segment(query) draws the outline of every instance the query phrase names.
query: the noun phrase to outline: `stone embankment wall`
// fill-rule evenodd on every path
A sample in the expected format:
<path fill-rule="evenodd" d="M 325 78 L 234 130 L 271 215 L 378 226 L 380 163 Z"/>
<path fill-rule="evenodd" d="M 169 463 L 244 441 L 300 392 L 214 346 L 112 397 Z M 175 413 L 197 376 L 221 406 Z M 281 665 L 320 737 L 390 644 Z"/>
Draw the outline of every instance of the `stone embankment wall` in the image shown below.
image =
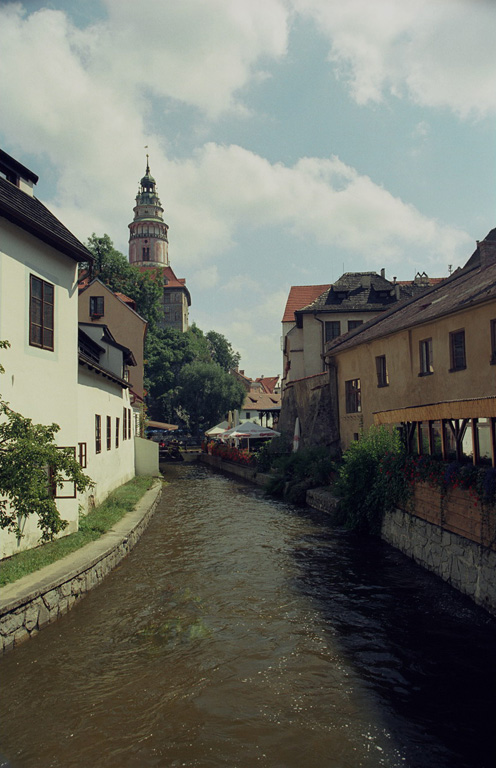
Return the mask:
<path fill-rule="evenodd" d="M 87 592 L 97 586 L 112 569 L 124 558 L 139 540 L 158 504 L 162 491 L 162 483 L 158 480 L 153 487 L 146 493 L 135 509 L 118 522 L 111 531 L 77 551 L 54 563 L 2 588 L 0 603 L 0 653 L 10 649 L 28 639 L 71 609 Z"/>
<path fill-rule="evenodd" d="M 223 460 L 219 457 L 203 453 L 199 453 L 199 460 L 203 463 L 215 468 L 236 476 L 263 487 L 269 482 L 270 475 L 258 472 L 254 468 Z"/>
<path fill-rule="evenodd" d="M 496 615 L 496 515 L 494 509 L 486 509 L 467 490 L 453 489 L 445 496 L 437 489 L 422 483 L 417 483 L 411 509 L 398 509 L 385 515 L 381 532 L 382 538 L 409 556 L 425 568 L 435 573 L 491 613 Z"/>
<path fill-rule="evenodd" d="M 293 438 L 296 417 L 299 417 L 301 428 L 300 447 L 321 446 L 326 446 L 337 450 L 339 446 L 339 432 L 337 420 L 337 396 L 334 381 L 326 372 L 290 382 L 284 389 L 281 408 L 281 412 L 277 429 L 291 442 Z"/>

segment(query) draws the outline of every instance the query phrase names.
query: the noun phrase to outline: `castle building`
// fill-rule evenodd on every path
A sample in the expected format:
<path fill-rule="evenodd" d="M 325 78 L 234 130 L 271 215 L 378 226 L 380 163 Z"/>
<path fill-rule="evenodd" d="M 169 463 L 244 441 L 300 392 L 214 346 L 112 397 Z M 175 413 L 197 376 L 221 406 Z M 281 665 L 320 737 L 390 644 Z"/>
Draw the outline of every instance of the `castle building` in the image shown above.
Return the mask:
<path fill-rule="evenodd" d="M 133 220 L 129 225 L 130 232 L 129 245 L 129 262 L 138 267 L 141 271 L 160 270 L 160 278 L 163 282 L 163 319 L 160 325 L 184 331 L 188 329 L 188 315 L 191 297 L 184 278 L 177 278 L 169 262 L 168 247 L 168 227 L 163 218 L 164 211 L 157 193 L 155 180 L 151 174 L 147 155 L 146 172 L 139 184 Z"/>

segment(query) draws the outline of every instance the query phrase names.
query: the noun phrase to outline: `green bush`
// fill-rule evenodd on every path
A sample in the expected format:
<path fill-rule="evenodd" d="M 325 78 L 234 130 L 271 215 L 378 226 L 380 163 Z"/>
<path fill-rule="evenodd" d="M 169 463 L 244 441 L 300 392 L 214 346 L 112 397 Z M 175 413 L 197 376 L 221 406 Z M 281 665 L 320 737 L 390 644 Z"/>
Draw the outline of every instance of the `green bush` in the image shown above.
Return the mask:
<path fill-rule="evenodd" d="M 404 455 L 399 432 L 395 429 L 390 431 L 384 427 L 372 427 L 359 440 L 351 444 L 343 456 L 337 479 L 334 485 L 334 490 L 339 499 L 339 511 L 344 525 L 349 529 L 362 533 L 375 534 L 379 533 L 384 512 L 394 507 L 396 503 L 407 498 L 410 492 L 404 469 Z"/>
<path fill-rule="evenodd" d="M 294 503 L 304 503 L 307 489 L 329 485 L 334 469 L 334 462 L 329 449 L 320 447 L 306 448 L 296 452 L 280 456 L 274 460 L 272 467 L 274 471 L 274 475 L 269 482 L 266 488 L 267 493 L 277 496 L 281 496 Z"/>

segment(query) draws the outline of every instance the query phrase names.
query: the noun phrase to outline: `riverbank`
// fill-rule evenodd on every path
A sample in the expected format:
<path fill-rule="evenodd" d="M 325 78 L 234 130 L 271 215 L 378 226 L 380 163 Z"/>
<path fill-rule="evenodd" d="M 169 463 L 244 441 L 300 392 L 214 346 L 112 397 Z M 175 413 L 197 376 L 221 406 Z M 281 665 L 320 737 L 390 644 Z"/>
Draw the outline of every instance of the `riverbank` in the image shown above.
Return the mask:
<path fill-rule="evenodd" d="M 435 574 L 492 615 L 496 617 L 496 552 L 493 540 L 489 546 L 484 546 L 481 541 L 473 540 L 450 529 L 449 522 L 440 515 L 438 523 L 432 521 L 432 509 L 436 506 L 432 489 L 428 489 L 427 503 L 419 504 L 417 497 L 421 489 L 417 488 L 413 510 L 394 509 L 384 515 L 380 536 L 384 541 L 405 554 L 419 565 Z M 226 473 L 233 474 L 265 487 L 271 475 L 259 473 L 254 469 L 222 460 L 218 457 L 200 454 L 201 461 Z M 305 497 L 307 505 L 331 515 L 336 509 L 338 501 L 329 487 L 310 489 Z M 461 506 L 473 517 L 473 506 L 466 491 L 458 491 Z M 444 517 L 449 506 L 445 501 Z"/>
<path fill-rule="evenodd" d="M 2 588 L 0 603 L 0 653 L 10 649 L 28 639 L 69 610 L 90 590 L 99 584 L 103 579 L 130 551 L 140 538 L 156 508 L 162 493 L 162 482 L 158 481 L 147 491 L 132 511 L 126 514 L 108 533 L 61 559 Z"/>

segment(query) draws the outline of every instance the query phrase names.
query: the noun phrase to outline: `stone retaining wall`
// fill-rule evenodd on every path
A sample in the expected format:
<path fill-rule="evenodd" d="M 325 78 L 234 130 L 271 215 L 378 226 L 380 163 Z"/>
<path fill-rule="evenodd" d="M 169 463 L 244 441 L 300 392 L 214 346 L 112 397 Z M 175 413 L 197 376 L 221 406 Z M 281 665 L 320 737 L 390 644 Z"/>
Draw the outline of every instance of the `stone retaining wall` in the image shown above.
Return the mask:
<path fill-rule="evenodd" d="M 33 636 L 41 629 L 67 612 L 90 590 L 97 586 L 112 569 L 124 558 L 139 540 L 158 504 L 163 489 L 160 480 L 146 493 L 135 509 L 118 522 L 110 532 L 62 559 L 2 588 L 0 603 L 0 652 L 8 650 Z"/>
<path fill-rule="evenodd" d="M 203 452 L 199 454 L 199 460 L 203 463 L 220 470 L 239 477 L 243 479 L 263 487 L 267 484 L 270 478 L 268 474 L 257 472 L 257 470 L 251 467 L 224 460 L 217 456 L 210 455 Z"/>
<path fill-rule="evenodd" d="M 409 556 L 420 565 L 436 574 L 492 614 L 496 616 L 496 552 L 478 544 L 406 511 L 397 509 L 385 515 L 381 531 L 381 537 L 390 544 Z"/>

